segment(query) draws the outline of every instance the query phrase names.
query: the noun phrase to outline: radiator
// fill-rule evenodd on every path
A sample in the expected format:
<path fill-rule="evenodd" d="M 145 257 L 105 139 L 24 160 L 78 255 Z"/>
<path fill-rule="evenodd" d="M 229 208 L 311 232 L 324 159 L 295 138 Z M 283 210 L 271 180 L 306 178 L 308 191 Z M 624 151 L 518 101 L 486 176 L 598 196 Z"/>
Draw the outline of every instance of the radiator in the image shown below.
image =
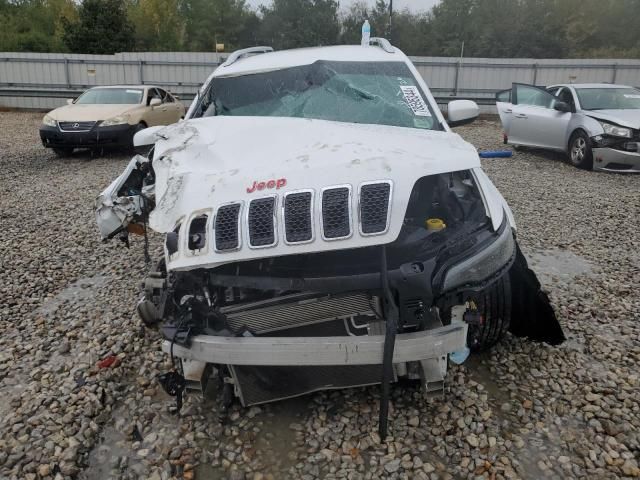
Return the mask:
<path fill-rule="evenodd" d="M 227 322 L 232 329 L 237 331 L 245 327 L 252 332 L 258 335 L 317 323 L 363 315 L 368 316 L 375 316 L 374 308 L 378 311 L 379 299 L 362 292 L 350 294 L 314 296 L 309 294 L 296 294 L 253 303 L 220 308 L 220 312 L 226 316 Z"/>

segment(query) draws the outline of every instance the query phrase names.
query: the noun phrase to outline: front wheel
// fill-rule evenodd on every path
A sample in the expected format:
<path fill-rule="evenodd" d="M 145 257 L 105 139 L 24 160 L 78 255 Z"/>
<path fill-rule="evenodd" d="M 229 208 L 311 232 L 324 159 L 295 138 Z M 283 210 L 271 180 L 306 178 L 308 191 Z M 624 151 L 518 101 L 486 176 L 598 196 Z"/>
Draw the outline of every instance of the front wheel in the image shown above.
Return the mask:
<path fill-rule="evenodd" d="M 491 286 L 476 296 L 473 300 L 478 310 L 482 317 L 482 322 L 478 324 L 469 325 L 467 336 L 467 344 L 472 351 L 480 351 L 489 349 L 499 341 L 509 328 L 511 317 L 511 286 L 509 276 L 505 275 Z"/>
<path fill-rule="evenodd" d="M 584 131 L 577 131 L 572 135 L 569 146 L 569 159 L 571 164 L 576 167 L 582 169 L 591 170 L 593 166 L 593 154 L 590 139 Z"/>

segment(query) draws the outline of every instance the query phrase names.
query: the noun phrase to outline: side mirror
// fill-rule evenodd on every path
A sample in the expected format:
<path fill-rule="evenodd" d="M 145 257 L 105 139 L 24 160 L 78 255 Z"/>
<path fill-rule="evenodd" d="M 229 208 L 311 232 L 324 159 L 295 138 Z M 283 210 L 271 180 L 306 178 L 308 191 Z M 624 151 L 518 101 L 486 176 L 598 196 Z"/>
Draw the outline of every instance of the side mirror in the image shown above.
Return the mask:
<path fill-rule="evenodd" d="M 479 107 L 474 101 L 468 100 L 455 100 L 448 103 L 447 111 L 448 113 L 448 124 L 453 127 L 470 123 L 474 121 L 479 116 Z"/>
<path fill-rule="evenodd" d="M 66 103 L 69 105 L 73 104 L 74 100 L 72 99 L 68 99 L 67 98 Z"/>
<path fill-rule="evenodd" d="M 557 111 L 567 113 L 567 112 L 571 112 L 571 108 L 570 105 L 565 102 L 561 101 L 556 101 L 553 108 Z"/>
<path fill-rule="evenodd" d="M 162 102 L 161 99 L 157 98 L 152 98 L 149 105 L 152 107 L 156 107 L 155 106 L 161 105 Z"/>

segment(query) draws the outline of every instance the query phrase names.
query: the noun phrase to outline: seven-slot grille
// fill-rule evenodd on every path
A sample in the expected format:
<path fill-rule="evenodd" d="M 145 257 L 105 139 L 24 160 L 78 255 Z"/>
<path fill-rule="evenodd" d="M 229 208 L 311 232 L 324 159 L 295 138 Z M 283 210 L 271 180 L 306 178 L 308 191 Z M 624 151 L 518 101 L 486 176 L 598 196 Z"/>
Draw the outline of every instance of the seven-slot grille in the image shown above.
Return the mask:
<path fill-rule="evenodd" d="M 323 234 L 326 239 L 336 239 L 348 237 L 351 233 L 350 204 L 350 189 L 347 187 L 326 188 L 322 194 L 322 218 Z"/>
<path fill-rule="evenodd" d="M 391 181 L 365 183 L 359 187 L 359 209 L 360 231 L 362 235 L 384 234 L 388 228 L 391 194 Z M 346 238 L 352 234 L 351 207 L 351 189 L 348 185 L 325 188 L 321 195 L 321 225 L 324 240 L 332 240 Z M 284 233 L 286 242 L 290 244 L 309 242 L 313 239 L 313 193 L 309 191 L 286 193 L 283 199 Z M 250 200 L 245 213 L 249 247 L 269 247 L 277 244 L 277 196 L 272 196 Z M 214 222 L 215 249 L 220 252 L 236 250 L 240 247 L 242 233 L 239 219 L 242 208 L 242 203 L 232 203 L 219 207 Z"/>
<path fill-rule="evenodd" d="M 312 223 L 312 192 L 299 192 L 286 195 L 284 201 L 284 210 L 285 238 L 288 243 L 299 243 L 309 241 L 313 238 Z"/>
<path fill-rule="evenodd" d="M 240 246 L 239 241 L 239 216 L 241 203 L 223 205 L 218 208 L 217 214 L 215 220 L 215 242 L 217 250 L 222 251 L 235 250 Z"/>
<path fill-rule="evenodd" d="M 275 197 L 267 197 L 253 200 L 249 204 L 247 221 L 249 234 L 249 242 L 252 247 L 259 247 L 270 246 L 276 244 L 275 231 L 275 215 L 274 211 L 275 207 Z"/>
<path fill-rule="evenodd" d="M 91 130 L 95 124 L 95 121 L 81 121 L 75 122 L 71 121 L 67 122 L 62 121 L 57 123 L 61 131 L 76 132 L 86 132 Z"/>
<path fill-rule="evenodd" d="M 360 191 L 360 226 L 362 234 L 369 235 L 386 232 L 387 227 L 391 186 L 390 183 L 375 183 L 362 185 Z"/>

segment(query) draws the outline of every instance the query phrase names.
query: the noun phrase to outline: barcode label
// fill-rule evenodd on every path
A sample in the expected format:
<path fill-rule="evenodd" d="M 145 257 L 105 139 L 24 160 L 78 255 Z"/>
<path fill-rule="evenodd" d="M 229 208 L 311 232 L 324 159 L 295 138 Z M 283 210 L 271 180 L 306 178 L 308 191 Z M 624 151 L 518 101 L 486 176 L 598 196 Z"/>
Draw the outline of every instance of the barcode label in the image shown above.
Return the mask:
<path fill-rule="evenodd" d="M 405 100 L 407 104 L 416 116 L 430 117 L 431 115 L 428 108 L 417 87 L 413 86 L 399 86 L 402 92 Z"/>

